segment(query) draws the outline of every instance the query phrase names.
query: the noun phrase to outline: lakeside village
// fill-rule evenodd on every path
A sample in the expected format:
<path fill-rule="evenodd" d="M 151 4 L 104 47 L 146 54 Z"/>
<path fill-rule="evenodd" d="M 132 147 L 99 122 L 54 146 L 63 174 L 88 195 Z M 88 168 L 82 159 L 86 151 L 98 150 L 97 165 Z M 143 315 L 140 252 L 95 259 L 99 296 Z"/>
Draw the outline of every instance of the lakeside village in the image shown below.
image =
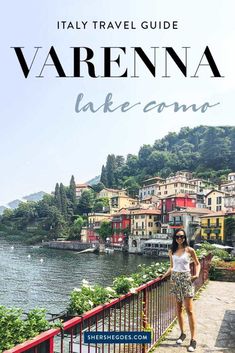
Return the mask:
<path fill-rule="evenodd" d="M 103 208 L 102 212 L 88 214 L 86 226 L 81 227 L 80 241 L 53 241 L 44 245 L 54 248 L 89 251 L 94 252 L 98 250 L 102 252 L 125 251 L 130 253 L 161 256 L 167 256 L 168 250 L 171 245 L 173 232 L 178 228 L 183 228 L 186 232 L 189 243 L 193 246 L 204 241 L 217 244 L 218 247 L 232 250 L 235 245 L 235 173 L 229 173 L 226 181 L 219 186 L 200 178 L 192 178 L 192 173 L 187 171 L 180 171 L 165 179 L 157 176 L 144 180 L 139 190 L 138 197 L 130 197 L 125 189 L 120 189 L 103 188 L 97 195 L 98 199 L 108 199 L 108 206 Z M 79 200 L 84 192 L 93 188 L 90 184 L 76 184 L 76 196 Z"/>

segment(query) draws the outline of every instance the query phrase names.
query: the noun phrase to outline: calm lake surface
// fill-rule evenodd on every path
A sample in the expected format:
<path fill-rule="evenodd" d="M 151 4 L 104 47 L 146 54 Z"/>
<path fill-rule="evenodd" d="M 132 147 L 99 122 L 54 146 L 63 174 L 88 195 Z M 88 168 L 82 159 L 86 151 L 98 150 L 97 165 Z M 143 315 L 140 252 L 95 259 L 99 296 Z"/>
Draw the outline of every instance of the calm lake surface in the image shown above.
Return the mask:
<path fill-rule="evenodd" d="M 154 262 L 161 262 L 157 259 L 139 255 L 127 254 L 116 252 L 113 254 L 79 254 L 75 252 L 40 248 L 29 246 L 19 243 L 12 243 L 0 238 L 0 266 L 1 270 L 0 283 L 0 305 L 20 307 L 26 312 L 35 307 L 39 307 L 46 308 L 47 312 L 54 313 L 58 313 L 66 308 L 69 298 L 69 294 L 74 287 L 80 287 L 82 279 L 86 279 L 92 284 L 100 284 L 106 286 L 111 285 L 114 277 L 123 274 L 129 274 L 135 272 L 139 264 L 145 263 L 148 265 Z"/>

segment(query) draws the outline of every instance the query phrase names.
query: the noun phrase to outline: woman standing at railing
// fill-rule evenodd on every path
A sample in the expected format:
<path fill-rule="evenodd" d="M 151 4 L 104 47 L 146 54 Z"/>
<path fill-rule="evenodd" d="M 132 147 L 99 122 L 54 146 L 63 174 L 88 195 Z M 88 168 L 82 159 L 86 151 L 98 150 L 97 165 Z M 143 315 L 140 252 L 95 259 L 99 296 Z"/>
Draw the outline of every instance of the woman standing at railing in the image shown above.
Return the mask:
<path fill-rule="evenodd" d="M 171 274 L 171 288 L 170 292 L 176 296 L 177 315 L 179 324 L 181 330 L 181 334 L 175 343 L 182 344 L 186 337 L 184 326 L 183 313 L 183 302 L 185 307 L 188 317 L 191 335 L 191 339 L 188 351 L 192 352 L 196 350 L 195 329 L 195 316 L 193 304 L 194 289 L 193 282 L 199 277 L 200 269 L 200 263 L 193 248 L 189 247 L 188 244 L 186 234 L 183 229 L 178 229 L 173 236 L 173 240 L 171 249 L 169 252 L 170 262 L 170 266 L 168 270 L 162 277 L 163 278 Z M 195 262 L 196 274 L 193 276 L 191 276 L 190 267 L 190 262 L 191 258 Z"/>

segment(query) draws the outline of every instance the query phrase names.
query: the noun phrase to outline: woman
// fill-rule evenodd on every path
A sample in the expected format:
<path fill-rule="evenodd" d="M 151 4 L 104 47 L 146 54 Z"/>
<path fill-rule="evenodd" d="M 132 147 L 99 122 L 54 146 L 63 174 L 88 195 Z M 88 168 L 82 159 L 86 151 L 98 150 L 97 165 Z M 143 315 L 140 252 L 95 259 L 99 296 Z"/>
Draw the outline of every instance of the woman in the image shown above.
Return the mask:
<path fill-rule="evenodd" d="M 195 317 L 193 305 L 194 288 L 193 283 L 199 276 L 200 270 L 200 263 L 193 248 L 189 247 L 188 244 L 185 231 L 182 229 L 178 229 L 173 236 L 173 240 L 171 250 L 169 250 L 170 266 L 168 270 L 162 277 L 163 278 L 171 274 L 171 288 L 170 292 L 176 296 L 177 314 L 179 325 L 181 330 L 181 334 L 176 343 L 181 344 L 185 340 L 186 336 L 184 327 L 183 312 L 183 302 L 185 307 L 188 317 L 191 336 L 190 346 L 188 347 L 188 351 L 192 352 L 196 350 L 195 329 Z M 193 276 L 191 276 L 190 267 L 190 262 L 191 258 L 195 262 L 196 274 Z"/>

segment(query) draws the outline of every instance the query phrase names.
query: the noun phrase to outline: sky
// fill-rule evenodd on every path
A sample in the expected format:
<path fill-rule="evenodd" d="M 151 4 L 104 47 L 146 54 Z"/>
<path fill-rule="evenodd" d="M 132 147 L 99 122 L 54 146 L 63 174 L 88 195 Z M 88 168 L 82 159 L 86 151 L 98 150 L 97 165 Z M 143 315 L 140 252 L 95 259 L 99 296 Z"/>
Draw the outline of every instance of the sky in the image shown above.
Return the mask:
<path fill-rule="evenodd" d="M 0 24 L 1 42 L 1 75 L 0 136 L 1 158 L 0 189 L 0 206 L 14 199 L 42 190 L 48 192 L 54 189 L 56 182 L 62 182 L 67 186 L 73 173 L 78 184 L 99 175 L 109 153 L 125 156 L 129 153 L 137 154 L 140 147 L 144 144 L 151 144 L 171 131 L 179 131 L 182 126 L 194 127 L 202 124 L 209 125 L 234 125 L 234 112 L 233 105 L 235 86 L 235 51 L 234 44 L 235 32 L 233 16 L 235 8 L 234 1 L 230 0 L 221 1 L 213 0 L 189 2 L 185 0 L 111 1 L 85 1 L 77 0 L 25 1 L 17 2 L 10 0 L 2 4 L 2 16 Z M 120 55 L 120 69 L 113 63 L 112 70 L 118 76 L 128 67 L 128 78 L 88 78 L 86 67 L 82 67 L 84 78 L 58 78 L 54 66 L 46 66 L 43 72 L 44 78 L 38 78 L 51 46 L 55 48 L 60 61 L 67 75 L 71 76 L 73 72 L 73 51 L 70 47 L 88 47 L 93 49 L 97 75 L 103 76 L 103 47 L 126 47 L 126 55 L 114 50 L 112 55 Z M 179 56 L 184 60 L 184 47 L 188 47 L 188 76 L 194 75 L 206 46 L 209 46 L 221 74 L 224 78 L 212 78 L 212 72 L 208 66 L 200 67 L 199 78 L 184 77 L 180 71 L 170 59 L 168 68 L 171 78 L 163 78 L 165 57 L 164 49 L 167 45 L 173 47 Z M 97 107 L 103 104 L 107 94 L 112 92 L 114 107 L 128 100 L 132 103 L 141 102 L 141 106 L 124 113 L 118 110 L 113 113 L 74 112 L 76 99 L 79 93 L 84 93 L 84 104 L 91 100 Z M 153 100 L 159 102 L 201 105 L 206 102 L 221 104 L 202 113 L 182 112 L 175 113 L 169 108 L 160 113 L 155 110 L 144 114 L 141 107 Z M 152 76 L 146 67 L 138 61 L 139 78 L 130 77 L 133 72 L 133 52 L 131 47 L 142 47 L 153 61 L 153 53 L 151 47 L 158 47 L 156 58 L 157 64 L 156 77 Z M 23 51 L 27 63 L 31 62 L 35 51 L 34 47 L 41 47 L 32 65 L 28 78 L 24 77 L 15 53 L 11 47 L 24 47 Z M 129 21 L 137 29 L 96 29 L 92 28 L 92 21 Z M 142 21 L 178 21 L 178 30 L 141 29 Z M 57 21 L 88 22 L 86 29 L 57 30 Z"/>

